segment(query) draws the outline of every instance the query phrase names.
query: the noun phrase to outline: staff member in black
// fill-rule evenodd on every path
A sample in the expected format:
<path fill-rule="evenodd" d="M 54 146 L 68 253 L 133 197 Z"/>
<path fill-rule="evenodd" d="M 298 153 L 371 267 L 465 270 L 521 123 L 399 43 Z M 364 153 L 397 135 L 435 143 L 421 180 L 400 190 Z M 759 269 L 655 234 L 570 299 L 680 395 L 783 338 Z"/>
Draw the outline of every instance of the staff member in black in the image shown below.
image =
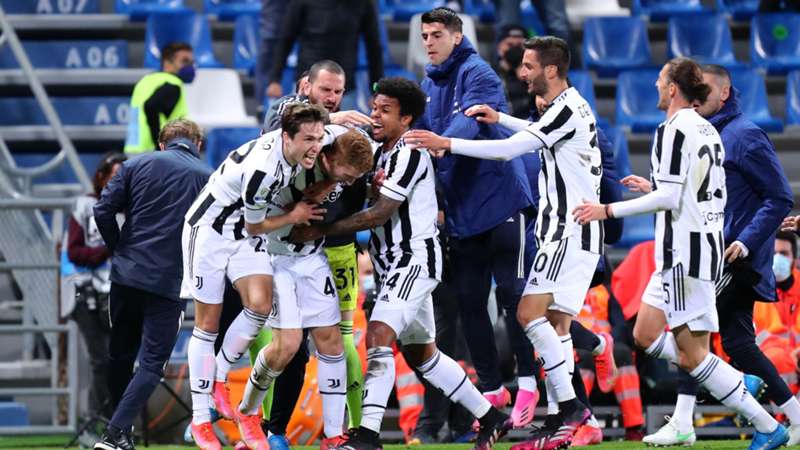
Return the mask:
<path fill-rule="evenodd" d="M 181 118 L 166 124 L 159 134 L 158 143 L 160 150 L 126 161 L 106 186 L 94 208 L 95 221 L 107 247 L 112 253 L 110 304 L 111 327 L 110 348 L 110 387 L 112 398 L 118 402 L 113 416 L 101 440 L 93 448 L 104 450 L 134 450 L 131 434 L 132 423 L 162 378 L 164 368 L 174 347 L 186 302 L 179 298 L 182 269 L 181 234 L 185 214 L 211 174 L 211 169 L 198 156 L 203 134 L 198 124 Z M 124 211 L 126 219 L 120 231 L 115 214 Z M 133 374 L 133 365 L 139 354 L 139 369 Z"/>

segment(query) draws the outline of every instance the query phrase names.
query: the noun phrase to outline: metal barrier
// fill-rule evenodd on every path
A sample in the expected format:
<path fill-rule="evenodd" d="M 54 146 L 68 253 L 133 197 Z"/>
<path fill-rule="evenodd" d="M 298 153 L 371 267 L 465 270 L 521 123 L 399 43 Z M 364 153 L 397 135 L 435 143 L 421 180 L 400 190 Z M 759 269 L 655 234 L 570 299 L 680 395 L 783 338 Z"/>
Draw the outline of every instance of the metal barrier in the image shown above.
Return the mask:
<path fill-rule="evenodd" d="M 50 387 L 38 387 L 0 388 L 0 396 L 68 396 L 67 424 L 59 424 L 59 410 L 55 398 L 51 410 L 51 425 L 12 426 L 0 427 L 0 435 L 11 434 L 54 434 L 71 433 L 76 429 L 77 423 L 78 367 L 77 363 L 78 353 L 78 333 L 76 324 L 72 321 L 66 324 L 50 326 L 30 325 L 0 325 L 0 334 L 14 334 L 22 332 L 27 334 L 40 333 L 56 334 L 65 333 L 67 340 L 66 346 L 67 350 L 67 381 L 66 386 L 61 386 L 59 373 L 60 348 L 57 344 L 51 350 L 51 364 Z"/>

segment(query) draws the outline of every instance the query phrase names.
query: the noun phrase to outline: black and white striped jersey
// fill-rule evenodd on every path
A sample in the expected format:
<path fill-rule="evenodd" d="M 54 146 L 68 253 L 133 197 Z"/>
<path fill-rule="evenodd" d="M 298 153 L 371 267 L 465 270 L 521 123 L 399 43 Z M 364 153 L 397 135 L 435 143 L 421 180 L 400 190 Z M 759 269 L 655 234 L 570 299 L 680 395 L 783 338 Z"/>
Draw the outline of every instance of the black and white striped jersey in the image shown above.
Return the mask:
<path fill-rule="evenodd" d="M 441 280 L 442 257 L 437 228 L 438 207 L 435 189 L 435 175 L 431 158 L 427 152 L 409 148 L 401 137 L 392 149 L 380 148 L 375 155 L 375 171 L 383 169 L 386 177 L 379 194 L 402 203 L 385 224 L 373 228 L 370 243 L 370 251 L 375 268 L 381 276 L 391 269 L 403 268 L 411 265 L 418 265 L 425 269 L 430 278 Z"/>
<path fill-rule="evenodd" d="M 599 203 L 599 192 L 602 173 L 601 153 L 599 149 L 595 118 L 589 105 L 575 88 L 570 87 L 555 98 L 540 120 L 530 125 L 526 130 L 541 140 L 546 145 L 540 149 L 541 168 L 538 180 L 540 198 L 535 233 L 540 247 L 549 242 L 555 242 L 573 236 L 581 239 L 581 249 L 595 253 L 603 253 L 603 228 L 601 222 L 593 222 L 582 226 L 575 223 L 571 211 L 585 201 Z"/>
<path fill-rule="evenodd" d="M 725 152 L 719 135 L 715 128 L 692 108 L 683 108 L 659 126 L 656 132 L 651 155 L 651 179 L 654 189 L 665 183 L 673 183 L 682 185 L 679 209 L 656 212 L 655 254 L 656 270 L 665 270 L 682 264 L 684 274 L 694 278 L 709 280 L 718 280 L 722 270 L 724 247 L 723 231 L 726 196 L 725 175 L 723 165 Z"/>

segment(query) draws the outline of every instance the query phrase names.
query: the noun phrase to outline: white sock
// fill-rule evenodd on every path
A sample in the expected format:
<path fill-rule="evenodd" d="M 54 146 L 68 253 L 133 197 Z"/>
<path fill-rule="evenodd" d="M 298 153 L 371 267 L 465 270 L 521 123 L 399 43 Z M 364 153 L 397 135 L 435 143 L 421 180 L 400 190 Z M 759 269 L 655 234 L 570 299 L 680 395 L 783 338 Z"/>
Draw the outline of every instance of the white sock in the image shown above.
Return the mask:
<path fill-rule="evenodd" d="M 212 394 L 215 369 L 214 344 L 218 334 L 207 332 L 199 328 L 195 327 L 188 344 L 187 353 L 193 414 L 193 423 L 198 424 L 210 422 L 213 405 Z"/>
<path fill-rule="evenodd" d="M 587 425 L 594 428 L 600 428 L 600 425 L 595 416 L 592 414 L 587 422 Z"/>
<path fill-rule="evenodd" d="M 252 311 L 244 307 L 226 332 L 224 338 L 220 351 L 216 357 L 216 381 L 226 382 L 231 365 L 236 363 L 246 351 L 265 323 L 267 316 Z"/>
<path fill-rule="evenodd" d="M 538 385 L 537 380 L 535 376 L 522 376 L 518 378 L 518 389 L 525 390 L 531 392 L 536 392 L 538 389 Z"/>
<path fill-rule="evenodd" d="M 704 359 L 690 374 L 718 400 L 725 405 L 749 420 L 758 432 L 769 433 L 775 430 L 778 424 L 776 420 L 768 413 L 762 407 L 745 388 L 742 373 L 732 367 L 710 352 Z"/>
<path fill-rule="evenodd" d="M 651 346 L 646 349 L 645 353 L 650 356 L 655 358 L 664 359 L 674 364 L 678 364 L 677 344 L 675 340 L 674 335 L 670 332 L 664 331 L 655 341 Z"/>
<path fill-rule="evenodd" d="M 571 378 L 569 374 L 569 367 L 565 360 L 563 347 L 553 327 L 545 317 L 528 322 L 524 329 L 527 336 L 538 353 L 547 377 L 551 380 L 555 399 L 559 402 L 567 401 L 576 398 L 571 382 Z M 571 348 L 571 339 L 569 343 Z"/>
<path fill-rule="evenodd" d="M 558 336 L 561 343 L 568 372 L 571 380 L 574 373 L 575 363 L 575 359 L 573 349 L 573 344 L 571 336 L 569 334 L 564 336 Z"/>
<path fill-rule="evenodd" d="M 549 377 L 546 377 L 545 382 L 547 398 L 547 415 L 554 415 L 559 413 L 559 406 L 557 401 L 555 397 L 554 391 Z"/>
<path fill-rule="evenodd" d="M 389 396 L 394 385 L 395 375 L 395 364 L 393 352 L 391 347 L 374 347 L 367 350 L 367 369 L 364 379 L 364 396 L 362 402 L 362 417 L 361 426 L 379 433 Z"/>
<path fill-rule="evenodd" d="M 679 431 L 683 432 L 687 431 L 693 427 L 693 417 L 694 407 L 696 403 L 696 396 L 685 394 L 678 394 L 672 419 L 677 423 Z"/>
<path fill-rule="evenodd" d="M 491 404 L 477 389 L 469 380 L 467 375 L 458 363 L 448 356 L 437 350 L 434 355 L 418 367 L 424 378 L 446 395 L 449 400 L 459 403 L 477 418 L 483 417 L 491 408 Z"/>
<path fill-rule="evenodd" d="M 593 356 L 597 356 L 603 353 L 606 347 L 607 343 L 605 337 L 602 335 L 597 334 L 600 343 L 594 348 L 592 349 L 591 353 Z"/>
<path fill-rule="evenodd" d="M 792 396 L 788 401 L 778 407 L 785 413 L 785 414 L 789 420 L 792 425 L 796 425 L 800 424 L 800 403 L 796 397 Z"/>
<path fill-rule="evenodd" d="M 281 371 L 274 370 L 268 367 L 265 358 L 266 348 L 259 352 L 248 379 L 239 408 L 240 413 L 247 415 L 255 415 L 261 405 L 272 382 L 280 375 Z"/>
<path fill-rule="evenodd" d="M 322 403 L 325 437 L 333 437 L 342 434 L 343 430 L 347 384 L 347 372 L 344 352 L 337 355 L 325 355 L 317 352 L 318 366 L 318 386 L 322 399 Z"/>

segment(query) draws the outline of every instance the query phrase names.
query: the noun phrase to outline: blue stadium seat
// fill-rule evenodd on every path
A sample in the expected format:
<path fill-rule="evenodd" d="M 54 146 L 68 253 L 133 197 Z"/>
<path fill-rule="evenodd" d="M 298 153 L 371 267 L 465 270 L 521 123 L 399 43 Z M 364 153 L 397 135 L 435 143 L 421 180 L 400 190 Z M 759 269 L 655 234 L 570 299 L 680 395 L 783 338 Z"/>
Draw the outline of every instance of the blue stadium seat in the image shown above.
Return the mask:
<path fill-rule="evenodd" d="M 651 53 L 649 44 L 646 23 L 639 17 L 597 17 L 595 18 L 587 18 L 584 23 L 583 56 L 584 61 L 588 68 L 596 70 L 598 75 L 604 77 L 615 76 L 619 71 L 635 68 L 651 67 Z"/>
<path fill-rule="evenodd" d="M 648 16 L 651 21 L 664 21 L 671 17 L 676 15 L 689 14 L 706 10 L 703 6 L 701 0 L 633 0 L 632 14 L 635 16 Z"/>
<path fill-rule="evenodd" d="M 657 108 L 658 93 L 654 83 L 658 78 L 659 71 L 653 69 L 622 71 L 617 78 L 616 103 L 616 126 L 630 128 L 633 133 L 651 133 L 665 118 L 665 113 Z"/>
<path fill-rule="evenodd" d="M 252 76 L 254 72 L 258 58 L 259 38 L 259 16 L 252 14 L 241 14 L 235 20 L 233 41 L 234 51 L 233 64 L 235 69 L 244 70 Z"/>
<path fill-rule="evenodd" d="M 30 424 L 27 406 L 23 403 L 4 401 L 0 403 L 0 427 L 17 426 L 29 426 Z"/>
<path fill-rule="evenodd" d="M 425 12 L 437 7 L 444 6 L 446 1 L 442 0 L 385 0 L 386 5 L 393 11 L 393 20 L 399 22 L 409 22 L 414 15 Z"/>
<path fill-rule="evenodd" d="M 494 23 L 496 19 L 496 10 L 494 2 L 491 0 L 463 0 L 463 10 L 466 14 L 477 17 L 482 23 Z"/>
<path fill-rule="evenodd" d="M 171 43 L 181 41 L 189 43 L 193 48 L 195 61 L 198 67 L 224 67 L 216 58 L 213 52 L 210 28 L 208 21 L 205 16 L 196 13 L 190 10 L 153 13 L 147 18 L 145 36 L 145 50 L 144 67 L 156 69 L 160 68 L 160 61 L 161 49 Z"/>
<path fill-rule="evenodd" d="M 783 126 L 782 122 L 771 115 L 768 106 L 768 98 L 766 88 L 765 81 L 762 75 L 754 69 L 741 69 L 730 71 L 733 85 L 740 91 L 740 105 L 744 115 L 746 117 L 768 132 L 779 132 L 783 131 Z"/>
<path fill-rule="evenodd" d="M 70 1 L 68 2 L 56 0 L 0 0 L 0 4 L 6 14 L 95 14 L 100 12 L 99 0 Z"/>
<path fill-rule="evenodd" d="M 740 66 L 734 56 L 731 31 L 726 16 L 720 13 L 710 13 L 702 13 L 688 14 L 671 17 L 668 22 L 667 45 L 667 57 L 671 59 L 678 56 L 691 57 L 702 63 L 711 63 L 723 65 L 729 67 Z"/>
<path fill-rule="evenodd" d="M 115 7 L 117 13 L 129 15 L 132 21 L 144 21 L 150 14 L 157 13 L 161 13 L 175 11 L 190 11 L 184 7 L 183 0 L 116 0 Z"/>
<path fill-rule="evenodd" d="M 611 126 L 607 126 L 602 128 L 606 136 L 609 140 L 611 142 L 614 155 L 615 164 L 617 169 L 617 174 L 620 179 L 633 173 L 632 172 L 630 164 L 627 138 L 624 132 L 620 127 Z"/>
<path fill-rule="evenodd" d="M 51 97 L 53 106 L 64 125 L 127 125 L 130 97 Z M 48 125 L 47 121 L 41 109 L 35 99 L 31 97 L 22 98 L 6 97 L 0 100 L 0 110 L 5 111 L 0 116 L 0 125 L 5 126 L 38 125 Z"/>
<path fill-rule="evenodd" d="M 542 36 L 546 34 L 544 26 L 536 10 L 533 6 L 531 1 L 522 1 L 521 14 L 522 25 L 528 30 L 531 35 Z"/>
<path fill-rule="evenodd" d="M 782 74 L 791 70 L 800 69 L 800 14 L 792 13 L 776 13 L 772 14 L 756 14 L 751 21 L 750 55 L 753 64 L 766 69 L 770 73 L 777 73 Z"/>
<path fill-rule="evenodd" d="M 758 11 L 759 0 L 716 0 L 716 9 L 727 14 L 731 15 L 733 19 L 738 21 L 745 20 L 750 20 Z"/>
<path fill-rule="evenodd" d="M 623 232 L 619 241 L 613 246 L 617 248 L 630 248 L 642 242 L 654 239 L 655 229 L 655 216 L 651 214 L 645 215 L 631 216 L 623 219 Z"/>
<path fill-rule="evenodd" d="M 257 138 L 260 134 L 261 129 L 258 127 L 235 127 L 231 128 L 217 128 L 211 129 L 208 133 L 205 146 L 206 160 L 209 165 L 214 168 L 218 167 L 231 151 L 236 149 L 246 142 Z"/>
<path fill-rule="evenodd" d="M 583 70 L 569 70 L 568 77 L 570 83 L 590 105 L 595 115 L 598 116 L 596 106 L 596 100 L 593 81 L 590 72 Z"/>
<path fill-rule="evenodd" d="M 261 0 L 204 0 L 204 12 L 207 14 L 213 14 L 217 16 L 218 20 L 225 21 L 234 21 L 239 15 L 246 14 L 259 14 L 261 10 Z"/>
<path fill-rule="evenodd" d="M 389 40 L 388 39 L 388 35 L 384 21 L 380 19 L 378 21 L 378 26 L 383 62 L 385 68 L 398 66 L 391 57 Z M 358 50 L 357 69 L 364 69 L 368 68 L 368 61 L 365 42 L 363 36 L 359 38 Z"/>
<path fill-rule="evenodd" d="M 786 125 L 800 125 L 800 71 L 792 71 L 787 77 L 786 109 Z"/>
<path fill-rule="evenodd" d="M 126 68 L 128 64 L 128 46 L 126 40 L 113 40 L 91 41 L 24 41 L 23 46 L 32 65 L 36 68 L 92 69 L 119 68 Z M 0 68 L 18 68 L 19 65 L 9 46 L 1 46 L 0 51 Z"/>

